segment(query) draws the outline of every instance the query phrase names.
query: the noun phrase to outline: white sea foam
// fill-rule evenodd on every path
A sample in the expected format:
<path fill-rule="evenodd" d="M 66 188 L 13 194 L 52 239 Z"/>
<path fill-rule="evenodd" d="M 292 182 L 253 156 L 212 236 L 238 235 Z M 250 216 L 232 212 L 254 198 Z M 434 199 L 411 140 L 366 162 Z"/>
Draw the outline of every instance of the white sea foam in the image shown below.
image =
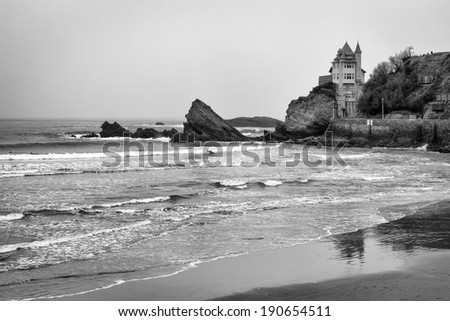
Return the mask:
<path fill-rule="evenodd" d="M 69 136 L 66 137 L 68 138 L 77 139 L 82 138 L 83 135 L 87 135 L 85 134 L 72 134 Z"/>
<path fill-rule="evenodd" d="M 425 144 L 421 146 L 415 149 L 418 149 L 416 150 L 427 151 L 428 144 Z"/>
<path fill-rule="evenodd" d="M 394 176 L 366 176 L 368 177 L 364 177 L 361 179 L 367 181 L 380 180 L 387 180 L 394 179 Z"/>
<path fill-rule="evenodd" d="M 143 204 L 159 202 L 163 202 L 169 200 L 170 200 L 170 196 L 156 196 L 158 197 L 139 199 L 132 199 L 127 201 L 121 202 L 111 203 L 100 205 L 103 207 L 119 207 L 124 205 L 139 204 Z"/>
<path fill-rule="evenodd" d="M 196 154 L 201 154 L 205 152 L 203 147 L 195 147 L 194 149 L 190 148 L 170 149 L 167 151 L 154 150 L 150 151 L 146 150 L 141 151 L 133 150 L 126 153 L 122 151 L 118 151 L 113 154 L 103 153 L 60 153 L 38 154 L 0 154 L 0 160 L 12 161 L 13 160 L 44 160 L 67 159 L 95 159 L 116 157 L 120 156 L 121 158 L 128 157 L 135 157 L 153 155 L 160 155 L 164 154 L 173 155 L 177 154 L 179 155 L 183 155 L 191 153 Z M 170 139 L 164 137 L 154 139 L 146 139 L 150 141 L 169 142 Z"/>
<path fill-rule="evenodd" d="M 60 159 L 71 159 L 100 158 L 111 157 L 102 153 L 75 153 L 55 154 L 51 153 L 49 154 L 10 154 L 0 155 L 0 160 L 37 160 Z"/>
<path fill-rule="evenodd" d="M 273 187 L 277 186 L 282 185 L 282 182 L 281 181 L 273 180 L 268 180 L 262 183 L 264 184 L 264 185 L 269 187 Z"/>
<path fill-rule="evenodd" d="M 116 213 L 127 214 L 134 214 L 138 212 L 138 210 L 132 209 L 120 209 L 122 210 L 117 210 Z"/>
<path fill-rule="evenodd" d="M 71 236 L 55 238 L 37 241 L 11 244 L 0 246 L 0 253 L 6 253 L 14 251 L 20 248 L 25 248 L 23 249 L 32 248 L 30 249 L 45 247 L 67 242 L 74 241 L 91 237 L 97 235 L 116 232 L 119 231 L 127 230 L 138 227 L 148 225 L 153 222 L 149 220 L 116 228 L 106 229 L 99 230 L 84 234 L 80 234 Z"/>
<path fill-rule="evenodd" d="M 25 175 L 25 173 L 10 173 L 0 172 L 0 178 L 18 177 L 24 177 Z"/>
<path fill-rule="evenodd" d="M 126 281 L 121 279 L 115 281 L 111 284 L 93 289 L 80 292 L 59 295 L 49 296 L 44 296 L 35 298 L 25 299 L 27 301 L 36 299 L 37 300 L 42 299 L 52 299 L 68 297 L 72 296 L 81 295 L 111 288 L 125 283 L 147 281 L 155 279 L 159 279 L 171 277 L 186 271 L 190 269 L 197 268 L 201 264 L 216 261 L 222 259 L 237 257 L 248 253 L 246 251 L 241 253 L 233 253 L 226 255 L 218 256 L 213 258 L 193 261 L 194 262 L 188 262 L 186 265 L 171 273 L 156 276 L 152 276 L 143 278 L 138 278 L 127 280 Z"/>
<path fill-rule="evenodd" d="M 247 184 L 247 182 L 239 180 L 227 179 L 222 181 L 221 181 L 218 183 L 222 186 L 229 187 L 234 187 L 243 186 Z"/>
<path fill-rule="evenodd" d="M 5 215 L 0 215 L 0 222 L 3 221 L 9 221 L 18 220 L 24 217 L 25 216 L 21 213 L 13 213 Z"/>
<path fill-rule="evenodd" d="M 162 137 L 158 138 L 155 138 L 151 140 L 156 141 L 167 143 L 168 143 L 172 140 L 171 139 L 170 137 Z"/>
<path fill-rule="evenodd" d="M 367 153 L 363 154 L 355 154 L 351 155 L 339 154 L 340 158 L 345 159 L 350 159 L 348 160 L 355 159 L 360 159 L 368 157 L 372 155 L 373 154 Z M 321 153 L 321 154 L 311 152 L 310 155 L 322 160 L 332 159 L 335 156 L 326 154 Z"/>
<path fill-rule="evenodd" d="M 341 158 L 346 159 L 358 159 L 365 158 L 371 156 L 371 154 L 370 153 L 366 153 L 364 154 L 347 155 L 341 155 L 340 154 Z"/>

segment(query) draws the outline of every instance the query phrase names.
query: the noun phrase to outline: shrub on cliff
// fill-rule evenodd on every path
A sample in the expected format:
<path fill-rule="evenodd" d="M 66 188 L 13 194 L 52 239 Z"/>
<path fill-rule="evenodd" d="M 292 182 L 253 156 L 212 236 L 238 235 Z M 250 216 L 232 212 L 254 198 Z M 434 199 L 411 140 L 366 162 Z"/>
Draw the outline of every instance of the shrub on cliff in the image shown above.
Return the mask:
<path fill-rule="evenodd" d="M 312 89 L 311 93 L 316 94 L 324 94 L 329 96 L 330 98 L 335 99 L 336 87 L 336 85 L 335 84 L 331 82 L 328 82 L 317 86 Z"/>
<path fill-rule="evenodd" d="M 371 76 L 365 85 L 363 90 L 363 94 L 360 99 L 358 105 L 359 110 L 366 114 L 381 114 L 382 98 L 384 98 L 386 114 L 393 111 L 404 110 L 416 113 L 420 113 L 425 117 L 431 117 L 433 104 L 430 102 L 439 101 L 439 95 L 446 95 L 450 93 L 450 52 L 433 53 L 429 54 L 412 56 L 410 46 L 407 49 L 390 58 L 389 61 L 380 63 L 374 70 Z"/>
<path fill-rule="evenodd" d="M 389 60 L 378 64 L 363 89 L 363 94 L 358 103 L 358 109 L 364 113 L 373 115 L 381 113 L 382 107 L 382 99 L 384 99 L 385 114 L 397 110 L 409 110 L 415 112 L 421 112 L 424 105 L 430 97 L 423 95 L 416 97 L 408 97 L 420 87 L 419 80 L 418 70 L 412 60 L 412 47 L 409 47 L 404 50 L 389 58 Z"/>

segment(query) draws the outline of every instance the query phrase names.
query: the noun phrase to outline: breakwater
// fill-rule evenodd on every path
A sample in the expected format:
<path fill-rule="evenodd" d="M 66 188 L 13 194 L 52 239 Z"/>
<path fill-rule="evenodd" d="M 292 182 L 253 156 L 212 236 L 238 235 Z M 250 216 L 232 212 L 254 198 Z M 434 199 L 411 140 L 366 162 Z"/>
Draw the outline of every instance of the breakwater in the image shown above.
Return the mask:
<path fill-rule="evenodd" d="M 347 119 L 332 119 L 327 130 L 332 131 L 335 139 L 343 139 L 355 144 L 361 145 L 362 144 L 373 146 L 400 147 L 406 147 L 417 146 L 423 144 L 428 144 L 436 148 L 450 146 L 450 120 L 442 120 L 422 119 L 416 120 L 394 119 Z"/>

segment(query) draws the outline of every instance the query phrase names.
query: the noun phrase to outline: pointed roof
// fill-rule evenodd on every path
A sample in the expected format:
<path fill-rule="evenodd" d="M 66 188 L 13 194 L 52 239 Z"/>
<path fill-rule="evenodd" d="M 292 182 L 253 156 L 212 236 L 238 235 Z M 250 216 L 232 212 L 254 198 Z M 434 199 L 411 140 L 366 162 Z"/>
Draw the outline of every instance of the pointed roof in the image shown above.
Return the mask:
<path fill-rule="evenodd" d="M 362 53 L 361 49 L 360 48 L 359 42 L 358 40 L 357 45 L 355 51 L 355 53 Z"/>
<path fill-rule="evenodd" d="M 344 54 L 348 56 L 348 55 L 352 55 L 354 54 L 347 42 L 346 42 L 343 47 L 342 50 L 342 54 Z"/>

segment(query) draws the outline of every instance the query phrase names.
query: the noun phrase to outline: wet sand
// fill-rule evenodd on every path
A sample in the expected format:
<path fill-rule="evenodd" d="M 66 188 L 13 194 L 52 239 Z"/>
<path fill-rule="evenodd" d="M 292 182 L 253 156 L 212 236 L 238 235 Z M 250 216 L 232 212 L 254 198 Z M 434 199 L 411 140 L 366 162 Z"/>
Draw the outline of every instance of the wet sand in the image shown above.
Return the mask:
<path fill-rule="evenodd" d="M 441 251 L 437 253 L 424 253 L 416 257 L 396 271 L 390 271 L 337 279 L 315 283 L 308 283 L 269 288 L 259 288 L 243 293 L 217 298 L 217 300 L 236 301 L 269 301 L 273 300 L 290 301 L 385 301 L 399 301 L 403 300 L 422 301 L 429 301 L 450 300 L 450 273 L 448 267 L 450 263 L 450 251 Z"/>
<path fill-rule="evenodd" d="M 167 300 L 171 301 L 184 300 L 206 300 L 210 299 L 229 300 L 450 300 L 450 223 L 450 202 L 442 202 L 420 210 L 417 214 L 371 228 L 332 236 L 292 247 L 256 252 L 235 257 L 214 260 L 169 277 L 128 282 L 111 288 L 64 298 L 66 300 Z"/>

